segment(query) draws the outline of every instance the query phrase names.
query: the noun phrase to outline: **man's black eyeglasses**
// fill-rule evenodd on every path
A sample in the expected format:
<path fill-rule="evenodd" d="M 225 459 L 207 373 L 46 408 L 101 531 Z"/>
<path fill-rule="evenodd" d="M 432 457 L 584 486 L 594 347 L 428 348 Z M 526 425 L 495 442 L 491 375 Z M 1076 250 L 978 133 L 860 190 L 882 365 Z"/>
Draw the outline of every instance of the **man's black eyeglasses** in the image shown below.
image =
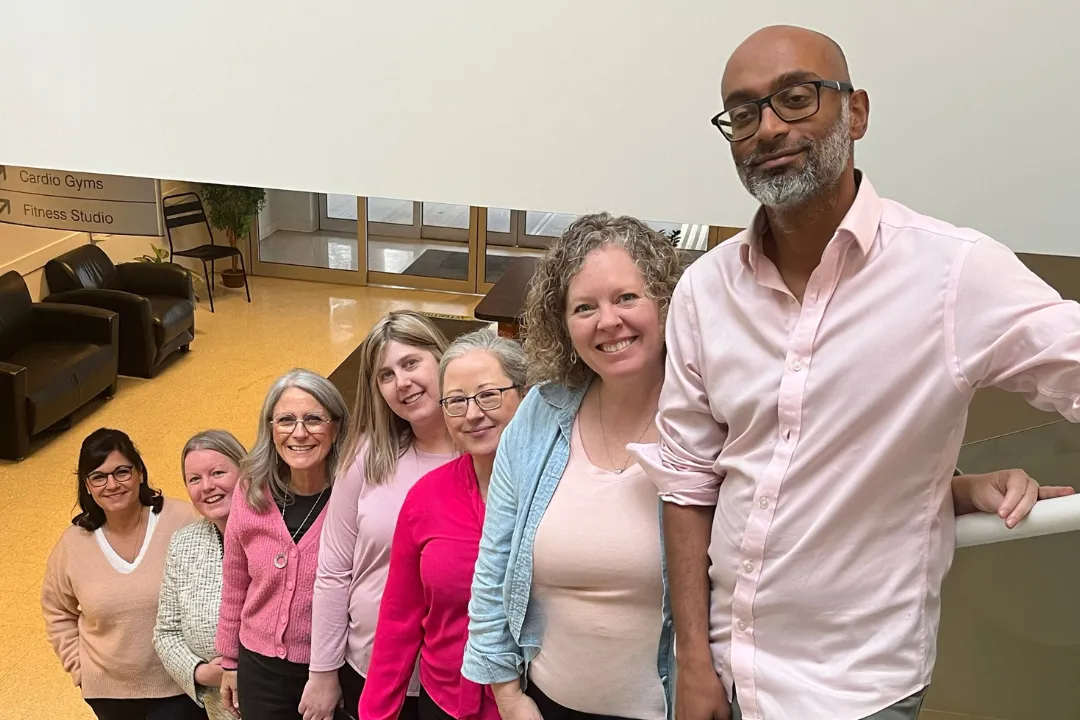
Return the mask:
<path fill-rule="evenodd" d="M 845 81 L 811 80 L 787 87 L 762 98 L 743 103 L 719 113 L 710 121 L 724 136 L 730 142 L 736 142 L 753 136 L 759 128 L 763 109 L 768 105 L 780 119 L 786 122 L 793 122 L 809 118 L 820 109 L 820 91 L 822 87 L 840 92 L 850 92 L 854 90 L 854 86 Z"/>

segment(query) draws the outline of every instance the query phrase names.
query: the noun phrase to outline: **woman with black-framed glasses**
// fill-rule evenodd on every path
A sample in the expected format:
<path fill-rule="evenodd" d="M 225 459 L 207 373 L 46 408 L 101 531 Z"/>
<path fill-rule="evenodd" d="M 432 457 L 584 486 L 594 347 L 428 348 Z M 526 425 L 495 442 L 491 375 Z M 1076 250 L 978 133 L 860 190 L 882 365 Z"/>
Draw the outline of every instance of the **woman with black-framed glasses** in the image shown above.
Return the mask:
<path fill-rule="evenodd" d="M 155 652 L 153 636 L 168 544 L 174 532 L 198 518 L 191 504 L 165 497 L 150 485 L 145 463 L 131 439 L 120 430 L 98 429 L 83 441 L 78 464 L 78 502 L 81 510 L 50 553 L 40 596 L 48 639 L 87 703 L 101 720 L 164 720 L 196 718 L 206 719 L 206 714 L 174 681 Z"/>
<path fill-rule="evenodd" d="M 360 700 L 359 717 L 365 720 L 395 719 L 405 703 L 410 678 L 419 658 L 420 690 L 418 708 L 419 720 L 500 720 L 500 713 L 490 688 L 462 678 L 461 667 L 468 634 L 468 607 L 472 578 L 484 521 L 487 490 L 499 441 L 524 395 L 526 376 L 524 352 L 519 344 L 485 329 L 461 336 L 449 345 L 439 364 L 440 401 L 450 435 L 464 454 L 422 477 L 408 493 L 400 511 L 390 553 L 389 574 L 382 600 L 365 689 Z"/>

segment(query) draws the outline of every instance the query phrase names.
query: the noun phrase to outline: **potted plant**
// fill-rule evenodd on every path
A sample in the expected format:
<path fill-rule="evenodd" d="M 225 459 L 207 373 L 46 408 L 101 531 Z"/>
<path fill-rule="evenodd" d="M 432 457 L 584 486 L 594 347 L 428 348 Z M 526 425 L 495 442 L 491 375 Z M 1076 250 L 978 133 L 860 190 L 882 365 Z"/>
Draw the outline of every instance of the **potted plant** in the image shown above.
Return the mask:
<path fill-rule="evenodd" d="M 201 194 L 212 226 L 224 232 L 231 247 L 236 248 L 241 238 L 247 236 L 250 231 L 254 218 L 263 207 L 266 199 L 265 190 L 261 188 L 210 184 L 201 184 Z M 234 288 L 244 287 L 243 274 L 239 267 L 235 255 L 232 259 L 232 267 L 221 272 L 223 284 L 227 287 Z"/>

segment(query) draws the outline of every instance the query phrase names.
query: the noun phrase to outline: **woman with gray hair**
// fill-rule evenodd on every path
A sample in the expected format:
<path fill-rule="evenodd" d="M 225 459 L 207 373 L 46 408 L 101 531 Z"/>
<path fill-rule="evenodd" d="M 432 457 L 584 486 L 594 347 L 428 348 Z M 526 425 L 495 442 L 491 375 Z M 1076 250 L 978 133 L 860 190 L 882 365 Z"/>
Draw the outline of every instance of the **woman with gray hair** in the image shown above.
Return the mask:
<path fill-rule="evenodd" d="M 296 720 L 301 717 L 298 707 L 308 674 L 311 640 L 311 603 L 323 521 L 349 419 L 345 402 L 338 389 L 322 376 L 307 370 L 294 369 L 275 381 L 264 399 L 255 447 L 242 462 L 243 479 L 226 528 L 221 607 L 215 646 L 222 659 L 221 695 L 226 709 L 236 716 L 266 720 Z"/>
<path fill-rule="evenodd" d="M 214 643 L 221 597 L 223 541 L 235 487 L 240 477 L 240 465 L 246 450 L 232 434 L 223 430 L 207 430 L 194 435 L 185 445 L 181 454 L 181 471 L 190 500 L 203 519 L 179 529 L 173 536 L 168 547 L 153 639 L 156 651 L 166 669 L 181 688 L 206 711 L 209 720 L 227 720 L 230 716 L 223 706 L 219 693 L 222 674 L 221 659 L 215 650 Z"/>
<path fill-rule="evenodd" d="M 419 657 L 420 689 L 418 712 L 419 720 L 500 720 L 499 710 L 490 689 L 461 677 L 463 652 L 468 635 L 469 590 L 482 532 L 488 487 L 501 435 L 514 416 L 526 388 L 525 356 L 519 344 L 485 330 L 466 334 L 450 344 L 439 364 L 440 401 L 450 435 L 464 454 L 422 477 L 407 494 L 401 509 L 391 547 L 389 572 L 379 612 L 374 648 L 358 713 L 363 720 L 395 720 L 405 702 L 410 677 Z"/>

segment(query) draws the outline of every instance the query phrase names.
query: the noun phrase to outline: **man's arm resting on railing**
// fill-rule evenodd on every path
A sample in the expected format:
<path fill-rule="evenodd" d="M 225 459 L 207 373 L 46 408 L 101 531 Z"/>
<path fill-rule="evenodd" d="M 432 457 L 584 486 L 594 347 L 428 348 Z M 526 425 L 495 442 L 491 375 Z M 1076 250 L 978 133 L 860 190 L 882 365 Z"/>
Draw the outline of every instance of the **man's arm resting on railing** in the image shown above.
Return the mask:
<path fill-rule="evenodd" d="M 959 516 L 978 512 L 995 514 L 1003 521 L 1006 528 L 1013 528 L 1029 513 L 1038 501 L 1071 495 L 1076 491 L 1070 486 L 1041 486 L 1023 470 L 1009 469 L 982 474 L 953 476 L 952 491 L 955 515 Z"/>
<path fill-rule="evenodd" d="M 1068 532 L 1080 531 L 1080 495 L 1075 495 L 1037 502 L 1027 517 L 1010 530 L 999 518 L 989 514 L 979 513 L 967 515 L 957 518 L 956 535 L 957 547 L 967 547 Z"/>

